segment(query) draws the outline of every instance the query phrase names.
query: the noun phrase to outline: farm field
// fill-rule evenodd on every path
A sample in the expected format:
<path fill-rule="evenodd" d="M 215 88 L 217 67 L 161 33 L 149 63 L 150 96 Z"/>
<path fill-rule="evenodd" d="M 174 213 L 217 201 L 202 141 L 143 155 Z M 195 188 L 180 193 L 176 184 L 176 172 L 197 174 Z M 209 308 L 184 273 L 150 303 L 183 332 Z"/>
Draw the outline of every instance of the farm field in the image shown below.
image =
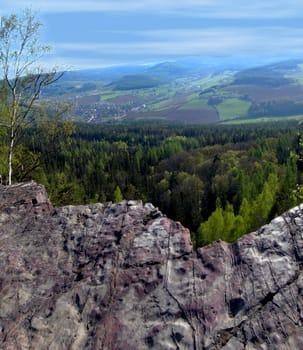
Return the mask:
<path fill-rule="evenodd" d="M 283 119 L 283 121 L 303 121 L 303 114 L 301 115 L 284 116 L 283 118 L 280 117 L 275 117 L 271 116 L 265 117 L 247 119 L 240 119 L 242 118 L 237 119 L 229 120 L 222 121 L 221 124 L 228 125 L 250 124 L 256 124 L 266 122 L 264 123 L 273 122 L 279 122 Z"/>
<path fill-rule="evenodd" d="M 218 112 L 220 116 L 220 120 L 233 119 L 234 119 L 245 116 L 247 114 L 248 110 L 251 105 L 251 102 L 249 101 L 242 100 L 238 98 L 231 98 L 227 99 L 224 99 L 217 107 Z"/>
<path fill-rule="evenodd" d="M 250 99 L 261 102 L 262 101 L 274 100 L 281 99 L 287 100 L 292 99 L 296 101 L 303 101 L 303 85 L 295 84 L 289 84 L 289 85 L 273 87 L 265 86 L 243 85 L 245 86 L 231 86 L 225 89 L 227 92 L 245 96 L 249 96 Z"/>

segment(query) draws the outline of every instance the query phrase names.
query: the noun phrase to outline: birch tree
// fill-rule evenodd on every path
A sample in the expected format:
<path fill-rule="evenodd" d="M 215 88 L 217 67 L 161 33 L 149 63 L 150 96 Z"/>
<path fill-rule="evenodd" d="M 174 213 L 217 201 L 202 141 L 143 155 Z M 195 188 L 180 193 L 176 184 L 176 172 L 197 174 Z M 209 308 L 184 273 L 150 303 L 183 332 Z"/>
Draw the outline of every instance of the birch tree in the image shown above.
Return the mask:
<path fill-rule="evenodd" d="M 7 171 L 8 185 L 12 184 L 12 162 L 14 149 L 25 127 L 32 122 L 30 116 L 36 102 L 39 98 L 41 91 L 47 86 L 58 80 L 62 74 L 57 72 L 55 69 L 46 71 L 38 64 L 42 57 L 49 52 L 50 48 L 41 44 L 39 39 L 40 35 L 41 24 L 29 10 L 25 10 L 22 14 L 18 15 L 2 16 L 0 20 L 0 101 L 1 108 L 0 119 L 0 126 L 6 129 L 8 140 L 8 150 Z"/>

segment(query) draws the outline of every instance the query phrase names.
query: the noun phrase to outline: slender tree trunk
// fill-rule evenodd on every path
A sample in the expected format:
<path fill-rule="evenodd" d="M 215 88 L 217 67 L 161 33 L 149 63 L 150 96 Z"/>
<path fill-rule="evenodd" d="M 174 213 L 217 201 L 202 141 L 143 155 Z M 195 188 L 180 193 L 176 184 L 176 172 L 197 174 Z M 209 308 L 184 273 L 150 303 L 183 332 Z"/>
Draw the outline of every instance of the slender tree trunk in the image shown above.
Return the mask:
<path fill-rule="evenodd" d="M 8 159 L 8 185 L 10 186 L 12 183 L 12 160 L 13 154 L 16 135 L 16 128 L 17 116 L 18 100 L 16 91 L 16 87 L 15 86 L 12 90 L 12 113 L 10 123 L 10 141 Z"/>
<path fill-rule="evenodd" d="M 12 183 L 12 159 L 14 144 L 15 139 L 13 130 L 11 130 L 10 141 L 9 153 L 8 158 L 8 185 L 11 185 Z"/>

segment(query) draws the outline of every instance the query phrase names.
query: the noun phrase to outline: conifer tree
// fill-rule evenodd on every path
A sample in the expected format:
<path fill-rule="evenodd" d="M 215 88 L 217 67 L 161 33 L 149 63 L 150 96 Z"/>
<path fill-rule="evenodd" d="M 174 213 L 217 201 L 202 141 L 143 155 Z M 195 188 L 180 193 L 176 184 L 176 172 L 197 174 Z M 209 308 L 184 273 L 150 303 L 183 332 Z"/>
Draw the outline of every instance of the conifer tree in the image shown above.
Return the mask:
<path fill-rule="evenodd" d="M 121 190 L 119 186 L 116 186 L 116 187 L 113 194 L 113 199 L 115 203 L 120 202 L 124 199 L 123 198 Z"/>

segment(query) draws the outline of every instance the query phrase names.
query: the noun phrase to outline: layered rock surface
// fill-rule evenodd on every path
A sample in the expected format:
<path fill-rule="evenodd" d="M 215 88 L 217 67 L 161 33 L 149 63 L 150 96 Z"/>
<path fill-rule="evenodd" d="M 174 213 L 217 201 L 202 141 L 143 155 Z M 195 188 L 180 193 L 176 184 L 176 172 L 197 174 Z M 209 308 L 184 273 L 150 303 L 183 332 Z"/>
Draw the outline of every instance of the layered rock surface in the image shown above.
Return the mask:
<path fill-rule="evenodd" d="M 168 219 L 149 203 L 145 205 L 137 201 L 125 201 L 118 204 L 100 204 L 54 209 L 50 203 L 43 187 L 33 183 L 0 188 L 0 349 L 47 349 L 51 350 L 74 349 L 141 349 L 303 349 L 303 278 L 302 274 L 303 252 L 303 207 L 296 207 L 254 233 L 248 234 L 232 245 L 220 241 L 193 252 L 189 231 L 180 224 Z"/>

